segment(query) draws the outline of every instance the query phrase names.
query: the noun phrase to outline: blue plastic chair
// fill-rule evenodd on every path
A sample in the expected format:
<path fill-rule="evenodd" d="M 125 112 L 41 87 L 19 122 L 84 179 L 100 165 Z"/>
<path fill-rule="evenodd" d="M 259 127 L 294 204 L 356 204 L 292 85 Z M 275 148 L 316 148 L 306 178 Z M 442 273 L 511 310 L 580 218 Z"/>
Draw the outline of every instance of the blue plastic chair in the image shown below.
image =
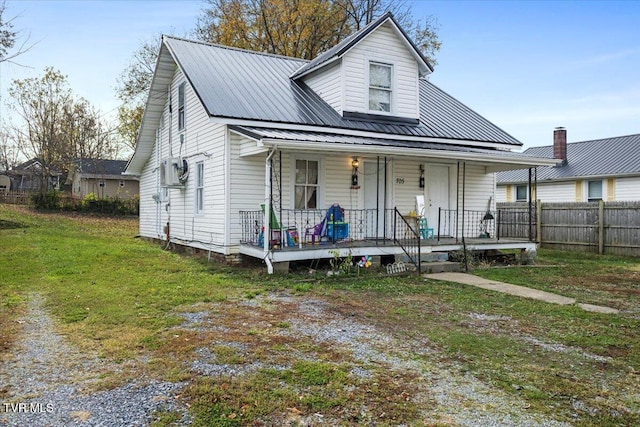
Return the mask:
<path fill-rule="evenodd" d="M 435 236 L 434 229 L 428 227 L 428 222 L 426 217 L 421 217 L 419 220 L 419 233 L 422 239 L 427 239 L 436 237 Z"/>

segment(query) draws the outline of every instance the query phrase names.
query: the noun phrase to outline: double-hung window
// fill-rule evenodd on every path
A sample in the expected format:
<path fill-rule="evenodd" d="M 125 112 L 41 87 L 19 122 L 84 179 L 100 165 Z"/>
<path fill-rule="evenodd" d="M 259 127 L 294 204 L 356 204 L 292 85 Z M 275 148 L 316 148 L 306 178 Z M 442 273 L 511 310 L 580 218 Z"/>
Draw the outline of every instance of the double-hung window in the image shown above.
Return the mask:
<path fill-rule="evenodd" d="M 592 181 L 588 181 L 588 200 L 589 202 L 602 200 L 602 180 L 596 180 Z"/>
<path fill-rule="evenodd" d="M 516 188 L 516 201 L 519 202 L 524 202 L 528 201 L 528 186 L 526 185 L 517 185 Z"/>
<path fill-rule="evenodd" d="M 295 204 L 295 209 L 316 209 L 318 205 L 319 162 L 316 160 L 309 160 L 297 159 L 295 163 L 295 188 L 294 192 Z"/>
<path fill-rule="evenodd" d="M 392 85 L 393 65 L 371 62 L 369 66 L 369 111 L 391 113 L 392 93 Z"/>
<path fill-rule="evenodd" d="M 196 179 L 195 202 L 195 213 L 199 214 L 203 213 L 204 209 L 204 163 L 199 161 L 196 165 Z"/>
<path fill-rule="evenodd" d="M 184 130 L 185 124 L 185 83 L 181 83 L 178 87 L 178 131 Z"/>

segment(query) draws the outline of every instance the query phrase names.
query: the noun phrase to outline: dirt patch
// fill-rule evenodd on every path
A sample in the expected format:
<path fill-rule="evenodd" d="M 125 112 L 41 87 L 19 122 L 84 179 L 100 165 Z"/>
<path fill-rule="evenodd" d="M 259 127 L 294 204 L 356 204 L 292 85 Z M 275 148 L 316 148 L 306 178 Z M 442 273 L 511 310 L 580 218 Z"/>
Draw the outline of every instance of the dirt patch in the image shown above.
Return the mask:
<path fill-rule="evenodd" d="M 228 387 L 218 392 L 230 405 L 227 416 L 242 417 L 251 405 L 234 396 L 252 391 L 246 389 L 231 391 L 247 377 L 255 383 L 267 371 L 278 377 L 280 386 L 298 370 L 300 361 L 327 366 L 328 372 L 342 372 L 340 388 L 335 391 L 337 397 L 346 396 L 339 405 L 329 405 L 323 410 L 298 404 L 292 409 L 281 408 L 259 418 L 264 425 L 292 425 L 297 422 L 307 425 L 372 425 L 384 421 L 392 424 L 441 423 L 448 425 L 479 425 L 517 426 L 538 425 L 560 426 L 564 424 L 530 412 L 526 403 L 484 383 L 470 374 L 459 371 L 455 365 L 442 363 L 432 346 L 421 337 L 397 339 L 393 333 L 374 326 L 358 302 L 334 304 L 323 299 L 295 296 L 285 293 L 274 293 L 247 300 L 211 303 L 206 311 L 201 304 L 195 314 L 184 315 L 189 318 L 179 329 L 185 333 L 198 332 L 198 341 L 204 345 L 186 352 L 173 346 L 171 353 L 182 358 L 196 374 L 217 379 L 216 384 L 223 382 Z M 296 386 L 287 388 L 307 397 L 308 390 L 300 389 L 299 380 Z"/>

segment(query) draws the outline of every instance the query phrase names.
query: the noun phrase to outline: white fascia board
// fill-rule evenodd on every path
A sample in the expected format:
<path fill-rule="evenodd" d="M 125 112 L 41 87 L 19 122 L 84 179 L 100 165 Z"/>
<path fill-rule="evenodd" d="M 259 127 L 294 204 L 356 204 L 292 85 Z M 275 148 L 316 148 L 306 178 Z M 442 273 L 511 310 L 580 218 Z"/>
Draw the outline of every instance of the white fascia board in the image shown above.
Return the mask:
<path fill-rule="evenodd" d="M 163 113 L 167 97 L 167 85 L 170 85 L 177 65 L 167 45 L 163 42 L 161 42 L 158 56 L 145 106 L 134 153 L 128 163 L 123 175 L 140 175 L 153 150 L 156 139 L 155 132 L 160 123 L 160 119 Z"/>
<path fill-rule="evenodd" d="M 391 140 L 399 140 L 421 142 L 427 142 L 447 144 L 466 145 L 477 148 L 506 149 L 513 149 L 521 147 L 513 144 L 487 142 L 463 139 L 452 139 L 429 137 L 382 133 L 339 128 L 272 122 L 243 119 L 212 117 L 210 119 L 212 123 L 241 126 L 274 129 L 284 129 L 292 131 L 300 131 L 339 135 Z"/>
<path fill-rule="evenodd" d="M 501 157 L 488 154 L 452 151 L 420 149 L 414 148 L 369 146 L 328 143 L 317 143 L 309 144 L 303 141 L 297 141 L 263 138 L 261 143 L 268 147 L 286 148 L 301 151 L 342 152 L 364 154 L 383 154 L 391 156 L 407 156 L 419 158 L 442 159 L 453 161 L 459 160 L 464 161 L 471 161 L 486 164 L 488 172 L 494 172 L 493 168 L 509 167 L 513 169 L 531 168 L 541 166 L 552 166 L 556 161 L 545 158 L 534 158 L 522 156 L 509 156 Z"/>

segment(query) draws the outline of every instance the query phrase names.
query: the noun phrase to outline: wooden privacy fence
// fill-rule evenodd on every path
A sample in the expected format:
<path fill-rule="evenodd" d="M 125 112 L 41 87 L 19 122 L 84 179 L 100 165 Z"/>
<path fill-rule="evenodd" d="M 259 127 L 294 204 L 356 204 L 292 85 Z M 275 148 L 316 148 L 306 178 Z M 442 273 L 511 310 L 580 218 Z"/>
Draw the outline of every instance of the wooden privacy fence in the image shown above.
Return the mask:
<path fill-rule="evenodd" d="M 538 201 L 529 208 L 529 203 L 499 203 L 497 207 L 501 220 L 500 232 L 502 237 L 526 238 L 530 235 L 544 247 L 565 250 L 570 250 L 630 256 L 640 256 L 640 201 L 628 202 L 551 203 L 542 203 Z M 531 212 L 531 224 L 529 220 L 529 212 Z"/>
<path fill-rule="evenodd" d="M 0 191 L 0 203 L 12 204 L 25 205 L 29 204 L 30 192 L 22 191 L 12 191 L 6 192 Z"/>

